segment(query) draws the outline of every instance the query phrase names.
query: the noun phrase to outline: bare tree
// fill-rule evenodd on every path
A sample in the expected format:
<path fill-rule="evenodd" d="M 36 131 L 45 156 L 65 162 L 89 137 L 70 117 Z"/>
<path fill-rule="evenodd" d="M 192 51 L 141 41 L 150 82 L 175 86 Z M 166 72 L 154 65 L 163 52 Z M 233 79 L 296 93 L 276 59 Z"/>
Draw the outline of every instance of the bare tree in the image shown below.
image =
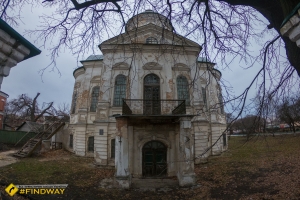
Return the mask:
<path fill-rule="evenodd" d="M 172 23 L 173 30 L 190 39 L 200 42 L 203 49 L 201 55 L 212 61 L 222 64 L 223 69 L 231 66 L 233 60 L 237 59 L 244 63 L 242 67 L 247 69 L 256 65 L 260 66 L 250 83 L 241 94 L 233 95 L 230 86 L 222 80 L 223 96 L 223 102 L 220 101 L 219 108 L 225 103 L 228 110 L 232 110 L 236 116 L 232 121 L 239 118 L 247 106 L 247 101 L 251 88 L 256 87 L 261 97 L 261 102 L 266 102 L 278 94 L 285 96 L 286 89 L 295 85 L 299 85 L 300 65 L 300 50 L 295 43 L 280 35 L 280 28 L 284 19 L 288 14 L 299 2 L 298 0 L 275 0 L 271 2 L 267 0 L 206 0 L 176 1 L 168 0 L 164 1 L 154 0 L 123 1 L 111 0 L 88 1 L 74 0 L 45 0 L 41 3 L 37 0 L 4 0 L 0 5 L 0 12 L 1 18 L 15 25 L 21 15 L 17 13 L 26 4 L 52 9 L 50 14 L 41 16 L 43 20 L 42 26 L 28 32 L 36 35 L 39 40 L 43 40 L 44 46 L 50 45 L 51 50 L 52 66 L 56 67 L 55 62 L 61 49 L 68 48 L 76 55 L 82 55 L 91 50 L 94 52 L 94 48 L 107 38 L 124 31 L 126 21 L 133 16 L 149 8 L 166 16 Z M 255 44 L 259 48 L 254 53 L 249 47 Z M 263 118 L 260 112 L 258 118 Z M 193 80 L 192 87 L 197 80 Z M 263 27 L 261 31 L 258 27 Z M 211 79 L 216 78 L 211 75 Z"/>
<path fill-rule="evenodd" d="M 285 98 L 282 103 L 282 104 L 279 105 L 277 111 L 278 118 L 283 122 L 287 123 L 290 127 L 290 128 L 295 134 L 295 123 L 300 121 L 300 98 L 298 97 L 288 97 L 290 98 Z"/>
<path fill-rule="evenodd" d="M 133 2 L 128 1 L 112 0 L 83 1 L 77 0 L 45 0 L 41 3 L 37 0 L 26 0 L 22 1 L 12 0 L 4 0 L 1 4 L 0 17 L 5 20 L 12 23 L 17 23 L 20 14 L 19 10 L 26 4 L 37 5 L 55 9 L 54 13 L 48 16 L 43 14 L 44 24 L 37 32 L 40 39 L 45 41 L 58 37 L 59 39 L 52 49 L 52 55 L 54 63 L 60 49 L 67 47 L 73 49 L 73 53 L 81 53 L 98 45 L 103 39 L 103 33 L 112 35 L 115 31 L 110 23 L 117 21 L 117 26 L 124 24 L 125 20 L 142 11 L 150 7 L 156 11 L 164 14 L 173 22 L 174 26 L 183 27 L 180 31 L 186 36 L 190 36 L 197 38 L 202 38 L 204 50 L 205 52 L 211 48 L 221 54 L 223 59 L 231 53 L 234 57 L 241 56 L 245 59 L 249 60 L 250 53 L 247 48 L 250 39 L 258 35 L 255 31 L 256 26 L 264 23 L 258 13 L 262 15 L 268 20 L 269 24 L 266 24 L 266 28 L 276 30 L 273 32 L 263 31 L 275 36 L 276 40 L 270 43 L 282 41 L 286 48 L 286 54 L 291 66 L 293 66 L 300 74 L 300 59 L 298 56 L 300 51 L 296 44 L 287 38 L 280 36 L 280 28 L 284 19 L 293 8 L 299 3 L 298 0 L 275 0 L 271 3 L 267 0 L 220 0 L 184 1 L 180 2 L 176 1 L 141 0 Z M 266 45 L 264 49 L 271 48 Z M 121 26 L 121 31 L 125 28 Z"/>
<path fill-rule="evenodd" d="M 17 126 L 19 125 L 26 120 L 35 122 L 41 117 L 49 111 L 53 106 L 53 102 L 48 103 L 44 103 L 44 105 L 40 108 L 37 100 L 40 94 L 41 93 L 37 93 L 37 94 L 33 99 L 31 98 L 26 94 L 19 95 L 19 97 L 15 99 L 8 101 L 5 109 L 6 115 L 5 122 L 3 123 L 6 123 L 12 126 Z"/>
<path fill-rule="evenodd" d="M 237 129 L 235 130 L 240 130 L 242 133 L 247 135 L 247 139 L 249 139 L 251 135 L 257 134 L 258 133 L 262 131 L 264 124 L 265 119 L 262 119 L 261 117 L 253 115 L 248 115 L 243 118 L 237 120 L 232 124 L 232 128 Z"/>
<path fill-rule="evenodd" d="M 70 117 L 70 108 L 69 104 L 65 103 L 63 103 L 57 106 L 58 107 L 54 106 L 56 107 L 53 106 L 48 110 L 46 112 L 47 115 L 57 117 L 59 119 L 63 119 L 60 121 L 69 121 Z"/>

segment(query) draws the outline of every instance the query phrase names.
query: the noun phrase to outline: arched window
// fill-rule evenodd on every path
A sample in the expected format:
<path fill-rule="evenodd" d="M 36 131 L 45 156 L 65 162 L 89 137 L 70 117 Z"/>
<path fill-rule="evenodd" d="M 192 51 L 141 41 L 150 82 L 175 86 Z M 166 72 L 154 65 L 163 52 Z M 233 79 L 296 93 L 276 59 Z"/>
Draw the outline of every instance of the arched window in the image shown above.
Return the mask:
<path fill-rule="evenodd" d="M 146 44 L 158 44 L 158 43 L 157 39 L 153 37 L 150 37 L 146 39 Z"/>
<path fill-rule="evenodd" d="M 161 113 L 160 94 L 160 79 L 157 75 L 153 74 L 148 74 L 144 79 L 144 97 L 143 114 L 148 115 L 158 115 Z"/>
<path fill-rule="evenodd" d="M 122 75 L 118 75 L 115 80 L 114 94 L 113 105 L 116 106 L 122 106 L 122 99 L 126 97 L 126 76 Z"/>
<path fill-rule="evenodd" d="M 96 112 L 97 104 L 98 103 L 99 91 L 100 87 L 99 86 L 95 86 L 92 91 L 92 95 L 91 102 L 90 111 L 92 112 Z"/>
<path fill-rule="evenodd" d="M 186 78 L 187 77 L 182 76 L 178 76 L 177 79 L 177 95 L 179 100 L 184 100 L 186 101 L 186 105 L 190 105 L 190 100 L 189 87 L 188 82 Z"/>
<path fill-rule="evenodd" d="M 73 95 L 72 109 L 71 113 L 74 114 L 76 109 L 77 97 L 77 92 L 75 91 Z"/>

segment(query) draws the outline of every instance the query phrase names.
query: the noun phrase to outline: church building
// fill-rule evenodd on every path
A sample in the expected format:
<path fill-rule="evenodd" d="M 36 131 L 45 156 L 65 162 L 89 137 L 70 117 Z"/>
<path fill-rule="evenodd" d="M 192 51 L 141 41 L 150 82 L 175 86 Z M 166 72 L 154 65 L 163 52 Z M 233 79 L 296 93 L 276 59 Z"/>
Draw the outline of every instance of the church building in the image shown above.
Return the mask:
<path fill-rule="evenodd" d="M 67 145 L 68 149 L 81 156 L 93 157 L 98 165 L 109 166 L 115 166 L 116 171 L 115 178 L 122 188 L 130 188 L 131 178 L 160 177 L 177 177 L 180 186 L 186 186 L 193 185 L 195 181 L 194 164 L 199 164 L 209 156 L 218 154 L 227 149 L 227 141 L 225 132 L 226 124 L 220 84 L 221 73 L 214 68 L 215 64 L 204 58 L 198 57 L 202 47 L 195 42 L 175 33 L 172 25 L 166 17 L 150 10 L 146 10 L 128 20 L 124 33 L 105 41 L 99 45 L 102 55 L 91 55 L 85 60 L 81 61 L 82 67 L 77 68 L 73 73 L 75 81 L 72 103 Z"/>

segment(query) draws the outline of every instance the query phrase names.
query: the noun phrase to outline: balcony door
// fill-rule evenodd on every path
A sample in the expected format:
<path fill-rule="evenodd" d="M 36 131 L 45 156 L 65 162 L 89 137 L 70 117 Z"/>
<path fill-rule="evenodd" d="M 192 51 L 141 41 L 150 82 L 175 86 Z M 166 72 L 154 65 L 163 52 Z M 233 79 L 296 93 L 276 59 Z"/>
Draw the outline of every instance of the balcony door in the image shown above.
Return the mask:
<path fill-rule="evenodd" d="M 150 74 L 144 77 L 144 95 L 143 114 L 146 115 L 160 115 L 161 111 L 160 104 L 160 80 L 158 76 L 154 74 Z"/>

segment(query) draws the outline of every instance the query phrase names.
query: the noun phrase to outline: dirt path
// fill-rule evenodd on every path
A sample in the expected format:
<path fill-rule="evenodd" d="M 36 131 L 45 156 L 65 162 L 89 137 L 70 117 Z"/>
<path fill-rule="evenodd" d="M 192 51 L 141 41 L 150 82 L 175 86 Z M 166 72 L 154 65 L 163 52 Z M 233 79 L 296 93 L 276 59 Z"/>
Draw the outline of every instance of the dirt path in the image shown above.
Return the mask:
<path fill-rule="evenodd" d="M 14 163 L 18 161 L 19 160 L 11 155 L 17 151 L 18 150 L 10 150 L 6 151 L 0 152 L 0 167 L 1 167 Z"/>

